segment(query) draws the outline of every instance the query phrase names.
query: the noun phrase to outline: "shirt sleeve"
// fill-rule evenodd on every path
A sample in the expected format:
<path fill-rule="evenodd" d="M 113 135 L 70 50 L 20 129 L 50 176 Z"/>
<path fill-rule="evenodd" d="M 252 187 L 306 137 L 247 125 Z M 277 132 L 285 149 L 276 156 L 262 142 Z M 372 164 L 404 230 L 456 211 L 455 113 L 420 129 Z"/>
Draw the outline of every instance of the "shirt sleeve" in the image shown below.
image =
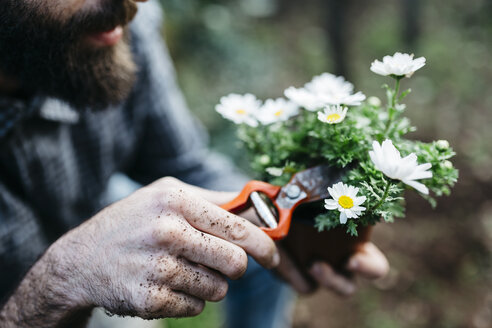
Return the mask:
<path fill-rule="evenodd" d="M 48 245 L 41 232 L 43 228 L 36 214 L 19 198 L 12 193 L 0 182 L 0 309 L 18 285 L 22 278 L 45 250 Z"/>
<path fill-rule="evenodd" d="M 191 184 L 215 190 L 239 190 L 247 179 L 223 156 L 210 151 L 207 146 L 208 138 L 206 131 L 196 118 L 192 116 L 177 85 L 175 74 L 168 51 L 161 37 L 162 10 L 155 1 L 140 6 L 140 12 L 132 25 L 132 34 L 134 47 L 135 59 L 139 68 L 139 78 L 130 104 L 137 112 L 138 120 L 142 128 L 137 146 L 137 151 L 133 164 L 126 173 L 132 178 L 145 185 L 163 176 L 172 176 Z"/>

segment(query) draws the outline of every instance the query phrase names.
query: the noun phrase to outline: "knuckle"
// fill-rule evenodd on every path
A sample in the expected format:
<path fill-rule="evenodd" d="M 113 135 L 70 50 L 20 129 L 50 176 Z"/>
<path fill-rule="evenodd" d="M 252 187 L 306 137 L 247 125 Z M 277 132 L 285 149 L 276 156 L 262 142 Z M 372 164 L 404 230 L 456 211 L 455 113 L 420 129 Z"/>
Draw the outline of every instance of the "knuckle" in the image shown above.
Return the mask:
<path fill-rule="evenodd" d="M 164 186 L 157 186 L 151 185 L 151 186 L 142 188 L 143 196 L 151 207 L 161 210 L 164 208 L 176 209 L 176 208 L 180 209 L 187 200 L 187 194 L 184 189 L 180 188 L 176 185 L 167 184 Z"/>
<path fill-rule="evenodd" d="M 183 238 L 184 240 L 183 233 L 183 227 L 179 224 L 178 220 L 162 220 L 157 223 L 154 227 L 153 231 L 154 237 L 158 242 L 161 245 L 167 248 L 173 248 L 174 246 L 182 244 Z"/>
<path fill-rule="evenodd" d="M 162 210 L 164 203 L 165 205 L 165 200 L 167 196 L 167 194 L 166 190 L 162 190 L 157 188 L 149 187 L 144 187 L 146 188 L 142 188 L 140 192 L 140 196 L 144 198 L 144 204 L 148 204 L 146 205 L 153 211 L 158 211 Z"/>
<path fill-rule="evenodd" d="M 159 179 L 148 185 L 148 187 L 152 188 L 161 189 L 167 189 L 177 187 L 183 184 L 181 183 L 183 182 L 173 177 L 167 176 Z"/>
<path fill-rule="evenodd" d="M 171 186 L 176 186 L 180 184 L 180 182 L 179 180 L 175 178 L 170 176 L 166 176 L 158 180 L 157 183 L 159 185 L 170 187 Z"/>
<path fill-rule="evenodd" d="M 232 241 L 242 241 L 246 240 L 249 236 L 249 232 L 245 224 L 246 223 L 239 221 L 241 222 L 235 222 L 230 230 L 229 236 Z"/>
<path fill-rule="evenodd" d="M 163 279 L 167 282 L 172 282 L 180 279 L 182 272 L 182 268 L 178 262 L 172 261 L 170 261 L 161 269 L 163 274 Z"/>

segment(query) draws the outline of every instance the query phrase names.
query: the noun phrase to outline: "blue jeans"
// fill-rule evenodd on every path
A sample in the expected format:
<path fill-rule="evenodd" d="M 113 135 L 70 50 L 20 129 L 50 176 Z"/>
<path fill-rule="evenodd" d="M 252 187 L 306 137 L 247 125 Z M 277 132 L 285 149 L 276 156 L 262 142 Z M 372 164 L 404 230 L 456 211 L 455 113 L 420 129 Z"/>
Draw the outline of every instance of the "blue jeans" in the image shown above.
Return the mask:
<path fill-rule="evenodd" d="M 230 282 L 230 288 L 225 302 L 226 314 L 226 328 L 283 328 L 290 327 L 295 297 L 294 291 L 287 285 L 281 281 L 270 271 L 263 268 L 249 256 L 248 268 L 245 274 L 241 279 Z"/>

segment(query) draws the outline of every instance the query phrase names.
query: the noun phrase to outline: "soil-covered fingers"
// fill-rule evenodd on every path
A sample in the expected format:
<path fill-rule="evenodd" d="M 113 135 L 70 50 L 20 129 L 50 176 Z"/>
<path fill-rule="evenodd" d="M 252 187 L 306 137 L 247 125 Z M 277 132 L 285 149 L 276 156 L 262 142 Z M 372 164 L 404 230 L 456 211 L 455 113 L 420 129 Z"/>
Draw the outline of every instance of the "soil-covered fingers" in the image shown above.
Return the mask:
<path fill-rule="evenodd" d="M 183 258 L 165 257 L 157 262 L 159 283 L 164 284 L 174 291 L 182 292 L 200 299 L 208 301 L 220 301 L 225 297 L 228 289 L 228 284 L 225 278 L 218 273 L 191 262 Z"/>
<path fill-rule="evenodd" d="M 245 251 L 240 247 L 232 243 L 204 232 L 199 231 L 192 226 L 183 218 L 177 218 L 163 222 L 163 228 L 154 233 L 158 243 L 158 247 L 164 247 L 169 254 L 176 257 L 182 257 L 192 262 L 197 263 L 220 272 L 231 279 L 237 279 L 247 270 L 247 256 Z"/>
<path fill-rule="evenodd" d="M 315 280 L 320 286 L 331 290 L 341 295 L 352 295 L 355 291 L 356 287 L 353 281 L 335 272 L 331 266 L 324 262 L 317 262 L 312 265 L 309 271 L 312 276 Z"/>
<path fill-rule="evenodd" d="M 347 265 L 347 269 L 355 273 L 359 274 L 363 277 L 369 279 L 376 279 L 380 278 L 384 276 L 388 273 L 389 269 L 389 264 L 387 259 L 383 253 L 371 242 L 367 242 L 360 247 L 357 253 L 354 254 L 349 260 Z"/>
<path fill-rule="evenodd" d="M 256 226 L 245 219 L 230 213 L 219 207 L 201 198 L 189 193 L 183 190 L 171 194 L 173 207 L 194 227 L 199 230 L 236 244 L 242 248 L 264 267 L 271 268 L 278 265 L 280 258 L 273 240 L 260 229 Z"/>
<path fill-rule="evenodd" d="M 158 286 L 157 285 L 144 290 L 145 295 L 142 304 L 139 304 L 131 314 L 132 315 L 137 315 L 144 319 L 154 319 L 172 317 L 186 317 L 195 316 L 201 313 L 205 305 L 205 301 L 198 298 L 182 292 L 172 290 L 166 287 Z"/>

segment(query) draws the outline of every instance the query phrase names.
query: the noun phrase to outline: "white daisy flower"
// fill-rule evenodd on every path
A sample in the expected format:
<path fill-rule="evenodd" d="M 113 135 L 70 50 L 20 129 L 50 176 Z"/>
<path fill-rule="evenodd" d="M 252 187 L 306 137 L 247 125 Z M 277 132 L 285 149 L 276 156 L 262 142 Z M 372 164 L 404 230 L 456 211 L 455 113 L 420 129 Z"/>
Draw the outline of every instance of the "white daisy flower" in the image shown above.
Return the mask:
<path fill-rule="evenodd" d="M 305 88 L 312 93 L 317 96 L 320 101 L 325 104 L 334 105 L 342 104 L 350 106 L 357 106 L 361 104 L 361 102 L 365 100 L 366 96 L 361 92 L 354 93 L 354 88 L 353 84 L 345 80 L 345 78 L 341 76 L 336 76 L 329 73 L 325 73 L 314 77 L 312 81 L 306 84 Z"/>
<path fill-rule="evenodd" d="M 366 200 L 365 196 L 356 197 L 359 190 L 360 189 L 340 182 L 328 188 L 329 193 L 333 199 L 325 199 L 325 208 L 329 210 L 335 210 L 337 209 L 340 213 L 340 223 L 345 224 L 348 218 L 358 218 L 361 214 L 366 208 L 361 206 Z"/>
<path fill-rule="evenodd" d="M 397 52 L 392 56 L 384 56 L 382 62 L 378 60 L 374 60 L 371 65 L 370 70 L 377 74 L 381 75 L 386 76 L 392 75 L 400 77 L 406 76 L 407 77 L 411 77 L 413 73 L 424 66 L 427 60 L 423 57 L 413 59 L 414 56 L 415 55 Z"/>
<path fill-rule="evenodd" d="M 424 194 L 428 194 L 429 192 L 428 188 L 423 184 L 414 180 L 424 179 L 432 177 L 432 172 L 427 171 L 433 166 L 429 163 L 419 165 L 417 161 L 417 157 L 414 152 L 403 158 L 401 157 L 400 153 L 393 144 L 391 140 L 387 139 L 381 145 L 376 141 L 373 142 L 373 150 L 369 152 L 370 157 L 376 168 L 390 178 L 399 180 Z"/>
<path fill-rule="evenodd" d="M 318 120 L 319 120 L 325 123 L 332 124 L 336 124 L 341 122 L 345 119 L 348 108 L 347 107 L 343 107 L 339 105 L 335 105 L 337 106 L 327 106 L 322 113 L 320 110 L 318 113 Z"/>
<path fill-rule="evenodd" d="M 314 76 L 311 82 L 307 83 L 305 87 L 312 92 L 317 94 L 336 93 L 340 93 L 349 94 L 353 93 L 354 88 L 353 84 L 345 80 L 344 76 L 336 76 L 330 73 L 323 73 L 320 75 Z"/>
<path fill-rule="evenodd" d="M 319 100 L 317 96 L 304 88 L 296 88 L 292 86 L 284 90 L 284 95 L 293 102 L 309 111 L 315 111 L 323 107 L 323 103 Z"/>
<path fill-rule="evenodd" d="M 324 73 L 314 77 L 311 82 L 306 83 L 304 88 L 300 88 L 290 87 L 284 91 L 285 96 L 294 102 L 310 111 L 314 111 L 318 110 L 326 105 L 339 105 L 356 106 L 361 104 L 361 102 L 365 100 L 366 96 L 361 92 L 353 93 L 354 89 L 353 84 L 345 80 L 342 76 L 338 76 L 328 73 Z"/>
<path fill-rule="evenodd" d="M 299 109 L 298 105 L 294 103 L 283 98 L 279 98 L 274 100 L 270 99 L 266 100 L 264 104 L 257 113 L 256 117 L 261 123 L 265 125 L 270 124 L 275 122 L 284 121 L 295 115 L 299 114 Z"/>
<path fill-rule="evenodd" d="M 245 123 L 255 128 L 258 124 L 256 117 L 258 111 L 261 105 L 261 101 L 257 100 L 256 96 L 249 94 L 242 95 L 236 94 L 230 94 L 225 96 L 220 99 L 220 103 L 216 107 L 216 111 L 222 115 L 223 117 L 232 121 L 237 124 Z"/>

